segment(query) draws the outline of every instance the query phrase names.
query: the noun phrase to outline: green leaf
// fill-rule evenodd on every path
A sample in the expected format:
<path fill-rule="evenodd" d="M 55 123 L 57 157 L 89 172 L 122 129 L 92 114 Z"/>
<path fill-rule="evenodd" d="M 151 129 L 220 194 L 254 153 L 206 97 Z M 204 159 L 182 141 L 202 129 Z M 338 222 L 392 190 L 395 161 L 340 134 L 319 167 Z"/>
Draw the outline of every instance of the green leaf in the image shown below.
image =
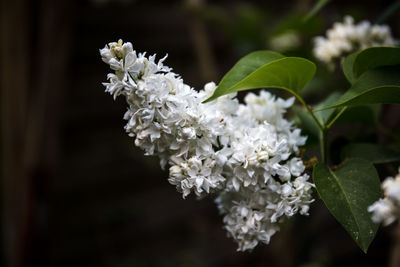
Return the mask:
<path fill-rule="evenodd" d="M 357 78 L 366 71 L 380 67 L 387 66 L 391 66 L 400 64 L 400 47 L 372 47 L 361 51 L 362 52 L 358 53 L 353 66 L 353 73 L 356 79 Z"/>
<path fill-rule="evenodd" d="M 373 165 L 365 159 L 350 159 L 334 172 L 325 165 L 321 163 L 317 163 L 314 167 L 313 172 L 313 179 L 319 195 L 331 213 L 346 230 L 363 251 L 366 253 L 368 248 L 374 237 L 378 228 L 378 224 L 375 224 L 371 219 L 371 215 L 367 210 L 368 206 L 378 200 L 381 195 L 380 183 L 378 175 Z"/>
<path fill-rule="evenodd" d="M 383 147 L 376 144 L 368 143 L 353 143 L 348 145 L 343 149 L 342 154 L 344 158 L 362 158 L 367 160 L 375 164 L 386 163 L 400 161 L 400 152 L 393 150 L 389 148 Z"/>
<path fill-rule="evenodd" d="M 242 80 L 256 70 L 266 64 L 272 61 L 279 59 L 284 58 L 284 56 L 276 52 L 263 50 L 264 51 L 256 51 L 249 54 L 240 59 L 233 67 L 230 71 L 225 74 L 218 86 L 216 90 L 218 90 L 222 92 L 227 91 L 231 87 L 237 83 Z M 215 91 L 213 96 L 205 101 L 206 102 L 213 100 L 215 98 L 211 98 L 215 95 Z"/>
<path fill-rule="evenodd" d="M 311 79 L 314 76 L 316 68 L 314 63 L 303 58 L 291 57 L 284 57 L 277 53 L 269 51 L 259 51 L 250 54 L 241 59 L 223 78 L 212 96 L 203 102 L 208 102 L 226 94 L 244 90 L 260 88 L 280 88 L 290 92 L 300 99 L 299 92 Z"/>
<path fill-rule="evenodd" d="M 345 58 L 342 64 L 342 68 L 345 76 L 348 81 L 352 84 L 354 81 L 353 72 L 353 68 L 354 62 L 359 52 L 355 52 L 346 57 Z"/>
<path fill-rule="evenodd" d="M 381 105 L 378 104 L 376 105 L 357 106 L 348 108 L 336 121 L 335 124 L 346 123 L 359 123 L 369 125 L 377 124 L 378 122 L 378 118 L 380 113 Z"/>
<path fill-rule="evenodd" d="M 337 102 L 324 108 L 325 109 L 333 108 L 341 106 L 353 106 L 370 104 L 391 103 L 400 103 L 400 64 L 395 66 L 378 68 L 377 69 L 369 70 L 362 74 L 359 79 L 355 82 L 349 90 L 339 98 Z"/>
<path fill-rule="evenodd" d="M 317 14 L 319 11 L 321 9 L 327 4 L 331 1 L 329 0 L 318 0 L 317 2 L 308 14 L 304 17 L 304 21 L 306 21 L 308 20 Z"/>
<path fill-rule="evenodd" d="M 330 94 L 324 101 L 314 107 L 314 110 L 318 110 L 320 111 L 315 111 L 315 115 L 319 120 L 322 125 L 326 125 L 330 120 L 332 116 L 335 112 L 337 110 L 333 109 L 330 109 L 320 110 L 321 108 L 332 105 L 333 104 L 340 98 L 341 94 L 337 92 L 333 92 L 335 93 Z"/>
<path fill-rule="evenodd" d="M 400 64 L 400 47 L 371 47 L 352 54 L 345 58 L 343 65 L 343 71 L 346 77 L 350 83 L 354 83 L 364 72 L 377 68 L 387 66 L 391 66 Z"/>

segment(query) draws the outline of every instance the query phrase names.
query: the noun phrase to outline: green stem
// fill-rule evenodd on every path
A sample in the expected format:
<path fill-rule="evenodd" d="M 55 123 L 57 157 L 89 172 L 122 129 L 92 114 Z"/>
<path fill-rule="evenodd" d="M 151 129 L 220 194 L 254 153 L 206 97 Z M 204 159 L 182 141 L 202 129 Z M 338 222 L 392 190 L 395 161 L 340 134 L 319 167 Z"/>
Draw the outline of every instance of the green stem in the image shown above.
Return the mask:
<path fill-rule="evenodd" d="M 322 124 L 320 122 L 316 117 L 313 111 L 312 110 L 299 95 L 296 95 L 297 98 L 303 105 L 310 114 L 315 121 L 318 126 L 322 132 L 324 129 L 324 128 Z"/>
<path fill-rule="evenodd" d="M 330 128 L 339 117 L 347 110 L 347 106 L 346 106 L 342 108 L 336 115 L 329 123 L 325 128 L 327 129 L 331 129 Z"/>
<path fill-rule="evenodd" d="M 322 163 L 326 164 L 327 162 L 328 149 L 327 148 L 327 129 L 324 129 L 320 131 L 320 138 L 319 136 L 320 145 L 321 157 Z"/>
<path fill-rule="evenodd" d="M 321 159 L 324 164 L 328 163 L 327 162 L 327 133 L 328 129 L 321 124 L 321 123 L 315 115 L 311 108 L 310 108 L 300 96 L 296 94 L 297 99 L 299 100 L 310 114 L 315 121 L 318 126 L 320 130 L 320 141 Z M 338 116 L 334 118 L 335 121 L 338 117 Z M 343 112 L 338 112 L 341 113 Z"/>

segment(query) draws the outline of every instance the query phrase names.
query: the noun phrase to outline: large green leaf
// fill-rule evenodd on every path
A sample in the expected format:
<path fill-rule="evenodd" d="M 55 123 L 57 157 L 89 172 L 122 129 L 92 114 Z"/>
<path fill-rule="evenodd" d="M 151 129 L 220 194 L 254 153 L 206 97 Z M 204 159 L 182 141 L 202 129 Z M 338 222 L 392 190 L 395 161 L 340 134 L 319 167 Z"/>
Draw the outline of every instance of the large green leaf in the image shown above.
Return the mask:
<path fill-rule="evenodd" d="M 260 51 L 256 51 L 249 54 L 240 59 L 232 68 L 229 72 L 226 73 L 220 82 L 217 89 L 222 92 L 226 91 L 230 88 L 237 83 L 242 80 L 256 70 L 266 64 L 272 61 L 279 59 L 284 58 L 284 56 L 276 52 L 265 50 Z M 214 99 L 209 98 L 205 102 L 210 101 Z"/>
<path fill-rule="evenodd" d="M 243 90 L 261 88 L 279 88 L 287 90 L 299 98 L 299 92 L 311 79 L 314 76 L 316 68 L 314 63 L 303 58 L 291 57 L 284 57 L 277 53 L 269 51 L 259 51 L 250 54 L 241 59 L 223 78 L 212 96 L 205 101 L 206 102 L 213 100 L 223 95 Z"/>
<path fill-rule="evenodd" d="M 376 144 L 368 143 L 352 143 L 345 147 L 342 152 L 344 158 L 362 158 L 376 164 L 400 161 L 400 152 L 393 150 L 389 148 L 383 147 Z"/>
<path fill-rule="evenodd" d="M 345 58 L 343 65 L 343 71 L 347 79 L 353 84 L 364 72 L 380 67 L 387 66 L 391 66 L 400 64 L 400 47 L 371 47 L 352 54 Z"/>
<path fill-rule="evenodd" d="M 378 200 L 381 195 L 380 183 L 378 175 L 373 165 L 365 159 L 350 159 L 334 172 L 325 165 L 321 163 L 317 163 L 313 170 L 313 179 L 319 195 L 331 213 L 341 224 L 364 252 L 366 252 L 376 233 L 378 226 L 371 219 L 371 215 L 367 210 L 368 206 Z"/>
<path fill-rule="evenodd" d="M 391 66 L 400 64 L 400 47 L 373 47 L 360 51 L 362 52 L 358 53 L 353 66 L 353 73 L 356 79 L 362 74 L 367 71 L 373 69 L 380 67 L 387 66 Z"/>
<path fill-rule="evenodd" d="M 369 70 L 363 73 L 347 92 L 341 96 L 336 103 L 323 109 L 333 108 L 341 106 L 353 106 L 369 104 L 392 103 L 400 103 L 400 64 L 395 66 L 385 67 Z"/>

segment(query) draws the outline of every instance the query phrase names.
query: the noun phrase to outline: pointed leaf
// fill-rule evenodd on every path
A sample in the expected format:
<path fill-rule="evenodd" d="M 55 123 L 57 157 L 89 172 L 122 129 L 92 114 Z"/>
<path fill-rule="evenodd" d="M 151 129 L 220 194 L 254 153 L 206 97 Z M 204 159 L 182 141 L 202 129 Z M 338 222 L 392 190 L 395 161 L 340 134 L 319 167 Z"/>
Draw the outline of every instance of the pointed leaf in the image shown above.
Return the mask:
<path fill-rule="evenodd" d="M 400 64 L 400 47 L 372 47 L 363 50 L 359 53 L 358 53 L 353 66 L 353 73 L 356 79 L 365 72 L 369 70 L 375 69 L 380 67 L 397 65 Z"/>
<path fill-rule="evenodd" d="M 342 106 L 353 106 L 369 104 L 390 103 L 400 103 L 400 65 L 379 68 L 367 71 L 360 76 L 360 77 L 347 92 L 340 97 L 337 102 L 330 106 L 323 108 L 326 109 Z"/>
<path fill-rule="evenodd" d="M 227 91 L 231 87 L 246 77 L 259 68 L 268 63 L 275 60 L 279 59 L 284 58 L 284 56 L 276 52 L 265 50 L 260 51 L 256 51 L 249 54 L 240 59 L 232 68 L 229 72 L 226 73 L 220 82 L 217 89 L 221 92 Z M 205 102 L 210 101 L 214 99 L 208 98 Z"/>
<path fill-rule="evenodd" d="M 337 219 L 363 251 L 366 252 L 375 235 L 379 224 L 375 224 L 371 219 L 371 215 L 367 210 L 368 206 L 378 200 L 381 194 L 380 183 L 378 175 L 373 165 L 365 159 L 351 159 L 343 164 L 339 169 L 334 172 L 324 164 L 320 163 L 316 164 L 313 171 L 313 177 L 318 193 L 333 216 Z"/>
<path fill-rule="evenodd" d="M 344 158 L 362 158 L 367 160 L 375 164 L 386 163 L 400 161 L 400 152 L 393 150 L 389 148 L 383 147 L 376 144 L 368 143 L 353 143 L 343 148 L 343 154 Z"/>
<path fill-rule="evenodd" d="M 273 56 L 265 60 L 265 64 L 260 66 L 262 59 L 258 58 L 254 64 L 254 56 L 248 55 L 237 63 L 223 78 L 212 96 L 204 102 L 211 101 L 223 95 L 243 90 L 261 88 L 279 88 L 287 90 L 299 98 L 299 92 L 311 79 L 314 76 L 316 68 L 314 63 L 303 58 L 291 57 L 286 57 L 278 58 L 280 54 L 268 51 L 260 51 L 258 52 L 270 53 L 274 53 L 275 57 Z"/>
<path fill-rule="evenodd" d="M 400 64 L 400 47 L 371 47 L 361 51 L 351 54 L 344 59 L 343 66 L 343 71 L 345 75 L 349 82 L 353 84 L 364 72 L 381 67 L 387 66 L 391 66 Z"/>

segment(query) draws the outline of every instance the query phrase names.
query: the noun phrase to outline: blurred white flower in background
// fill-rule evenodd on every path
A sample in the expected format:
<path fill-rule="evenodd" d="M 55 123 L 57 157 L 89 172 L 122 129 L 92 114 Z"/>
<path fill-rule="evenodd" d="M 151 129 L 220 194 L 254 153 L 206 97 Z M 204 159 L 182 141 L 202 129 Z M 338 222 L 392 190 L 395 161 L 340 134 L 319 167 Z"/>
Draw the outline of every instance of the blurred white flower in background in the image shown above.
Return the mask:
<path fill-rule="evenodd" d="M 384 192 L 384 198 L 379 200 L 373 204 L 368 208 L 368 211 L 373 213 L 372 218 L 374 222 L 379 223 L 383 222 L 383 225 L 388 225 L 390 224 L 400 217 L 400 168 L 399 170 L 399 174 L 393 178 L 394 177 L 387 177 L 382 184 L 382 189 Z"/>
<path fill-rule="evenodd" d="M 268 42 L 269 47 L 274 51 L 283 52 L 291 50 L 298 48 L 301 44 L 301 38 L 300 34 L 296 31 L 293 30 L 289 30 L 282 33 L 273 36 Z"/>
<path fill-rule="evenodd" d="M 339 22 L 334 23 L 333 28 L 327 30 L 326 37 L 320 36 L 314 38 L 314 56 L 318 59 L 328 64 L 332 68 L 334 65 L 334 61 L 350 53 L 370 47 L 379 46 L 396 46 L 399 42 L 392 37 L 390 28 L 386 25 L 374 25 L 367 21 L 362 21 L 358 24 L 354 24 L 354 19 L 350 16 L 345 16 L 343 23 Z"/>
<path fill-rule="evenodd" d="M 224 217 L 225 228 L 230 236 L 236 240 L 241 251 L 252 249 L 260 242 L 268 244 L 272 235 L 279 230 L 279 223 L 297 213 L 307 215 L 312 198 L 311 193 L 314 185 L 309 182 L 309 176 L 304 173 L 305 168 L 302 161 L 297 156 L 300 146 L 305 144 L 306 137 L 300 135 L 300 129 L 296 128 L 282 116 L 294 102 L 294 98 L 284 100 L 262 90 L 259 96 L 251 93 L 246 96 L 244 104 L 240 104 L 233 94 L 223 96 L 210 103 L 201 103 L 213 93 L 216 87 L 215 83 L 208 83 L 199 93 L 184 83 L 182 79 L 169 68 L 163 65 L 164 58 L 156 63 L 155 56 L 146 57 L 144 52 L 138 54 L 133 49 L 131 43 L 123 43 L 120 39 L 118 43 L 110 43 L 100 50 L 103 61 L 115 72 L 108 74 L 108 82 L 104 84 L 106 91 L 115 97 L 122 95 L 126 98 L 128 109 L 124 117 L 127 122 L 125 129 L 130 136 L 135 138 L 135 144 L 144 150 L 145 155 L 157 155 L 163 168 L 169 164 L 169 181 L 185 197 L 192 193 L 200 197 L 213 193 L 217 195 L 216 203 Z"/>

